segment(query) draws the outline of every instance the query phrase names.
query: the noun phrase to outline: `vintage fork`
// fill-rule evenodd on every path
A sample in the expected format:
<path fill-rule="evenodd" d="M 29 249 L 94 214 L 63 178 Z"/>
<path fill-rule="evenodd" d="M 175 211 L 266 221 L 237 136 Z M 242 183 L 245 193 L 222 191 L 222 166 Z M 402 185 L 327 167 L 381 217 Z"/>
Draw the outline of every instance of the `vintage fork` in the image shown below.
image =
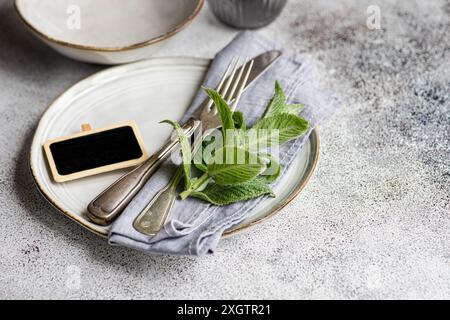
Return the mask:
<path fill-rule="evenodd" d="M 177 139 L 169 140 L 161 149 L 142 164 L 120 178 L 99 195 L 88 205 L 87 216 L 94 222 L 101 225 L 106 225 L 116 218 L 156 170 L 161 162 L 174 150 L 178 143 Z M 254 63 L 253 59 L 238 69 L 240 59 L 233 58 L 230 63 L 217 89 L 228 102 L 237 96 L 236 91 L 242 93 Z M 218 127 L 220 124 L 220 120 L 211 100 L 205 100 L 205 105 L 200 107 L 201 112 L 198 118 L 190 118 L 182 127 L 186 135 L 190 137 L 201 122 L 202 133 Z M 237 105 L 238 99 L 234 99 L 233 106 Z"/>
<path fill-rule="evenodd" d="M 168 217 L 175 200 L 177 187 L 183 175 L 181 166 L 176 172 L 167 185 L 157 193 L 151 201 L 137 217 L 133 223 L 133 227 L 139 232 L 148 236 L 156 234 L 163 226 Z M 234 112 L 236 108 L 248 80 L 248 78 L 253 66 L 253 60 L 249 61 L 244 75 L 244 67 L 242 67 L 236 76 L 236 73 L 240 59 L 235 59 L 237 62 L 231 62 L 221 80 L 218 86 L 217 90 L 222 97 L 230 104 L 230 108 Z M 220 128 L 220 123 L 217 111 L 213 106 L 212 100 L 210 100 L 203 110 L 200 117 L 203 131 L 202 138 L 194 141 L 192 154 L 195 155 L 205 135 L 212 129 Z M 232 65 L 234 66 L 230 73 L 230 70 Z M 224 84 L 228 76 L 228 79 L 225 85 Z"/>

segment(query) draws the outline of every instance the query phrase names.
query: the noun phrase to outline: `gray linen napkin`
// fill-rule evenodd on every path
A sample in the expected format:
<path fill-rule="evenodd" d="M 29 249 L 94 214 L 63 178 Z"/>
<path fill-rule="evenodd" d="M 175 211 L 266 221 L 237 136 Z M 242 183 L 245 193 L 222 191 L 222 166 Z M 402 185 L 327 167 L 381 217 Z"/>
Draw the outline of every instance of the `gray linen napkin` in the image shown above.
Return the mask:
<path fill-rule="evenodd" d="M 248 218 L 257 204 L 264 201 L 264 197 L 220 207 L 214 206 L 194 198 L 188 198 L 182 201 L 176 200 L 169 218 L 162 230 L 153 237 L 146 236 L 136 231 L 132 225 L 133 221 L 158 191 L 167 184 L 176 167 L 169 159 L 161 167 L 151 178 L 111 227 L 109 237 L 109 244 L 125 246 L 148 252 L 190 255 L 203 255 L 214 251 L 224 231 Z M 305 135 L 280 147 L 280 162 L 283 167 L 282 175 L 286 174 L 290 164 L 306 141 L 312 129 L 333 113 L 337 106 L 337 100 L 335 95 L 322 86 L 314 76 L 312 63 L 306 59 L 283 51 L 281 58 L 270 67 L 264 75 L 260 78 L 244 93 L 238 107 L 246 116 L 247 121 L 251 124 L 259 118 L 273 93 L 275 80 L 279 80 L 286 93 L 289 103 L 304 103 L 306 108 L 301 115 L 310 122 L 311 128 Z M 237 35 L 226 47 L 217 54 L 208 72 L 204 85 L 208 87 L 215 87 L 229 62 L 233 56 L 244 56 L 253 57 L 268 50 L 279 49 L 272 43 L 253 32 L 246 31 Z M 182 121 L 189 118 L 206 96 L 201 90 Z"/>

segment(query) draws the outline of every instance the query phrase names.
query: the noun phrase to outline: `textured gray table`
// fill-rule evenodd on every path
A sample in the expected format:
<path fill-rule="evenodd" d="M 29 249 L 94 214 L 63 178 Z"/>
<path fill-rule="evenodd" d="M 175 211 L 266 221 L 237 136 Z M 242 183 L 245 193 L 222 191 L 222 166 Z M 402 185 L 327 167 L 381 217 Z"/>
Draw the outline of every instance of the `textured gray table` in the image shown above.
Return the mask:
<path fill-rule="evenodd" d="M 248 232 L 223 241 L 215 256 L 198 258 L 148 255 L 122 248 L 109 247 L 105 241 L 86 231 L 57 212 L 42 198 L 34 186 L 28 170 L 28 153 L 33 132 L 43 109 L 65 88 L 102 67 L 67 60 L 44 46 L 26 31 L 13 12 L 11 1 L 0 0 L 0 206 L 0 226 L 2 241 L 0 248 L 0 298 L 325 298 L 450 298 L 450 116 L 450 1 L 444 1 L 342 1 L 291 1 L 281 17 L 262 32 L 298 52 L 312 54 L 324 78 L 343 98 L 342 108 L 330 122 L 320 128 L 322 147 L 318 170 L 305 190 L 276 217 Z M 199 19 L 174 42 L 164 48 L 158 55 L 186 55 L 210 57 L 233 37 L 236 31 L 222 26 L 205 6 Z M 381 10 L 381 30 L 369 31 L 366 26 L 366 9 L 369 4 L 377 4 Z"/>

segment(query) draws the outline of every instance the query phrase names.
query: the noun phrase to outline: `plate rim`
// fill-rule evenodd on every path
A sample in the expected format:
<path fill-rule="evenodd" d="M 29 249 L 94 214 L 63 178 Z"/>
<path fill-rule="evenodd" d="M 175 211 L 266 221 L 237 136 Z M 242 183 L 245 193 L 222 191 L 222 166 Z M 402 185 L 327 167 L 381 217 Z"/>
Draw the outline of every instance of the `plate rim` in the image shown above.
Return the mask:
<path fill-rule="evenodd" d="M 37 169 L 33 169 L 32 152 L 36 142 L 38 130 L 42 121 L 55 103 L 69 91 L 77 86 L 81 83 L 99 75 L 123 68 L 124 69 L 141 64 L 145 64 L 150 62 L 178 59 L 182 59 L 187 61 L 191 60 L 195 60 L 206 64 L 210 63 L 213 59 L 193 57 L 156 57 L 146 60 L 107 68 L 89 75 L 79 80 L 64 90 L 53 99 L 42 112 L 37 123 L 33 136 L 29 151 L 28 164 L 34 183 L 41 194 L 47 202 L 51 204 L 56 210 L 91 232 L 103 238 L 107 238 L 107 232 L 106 234 L 92 228 L 81 219 L 77 218 L 79 215 L 62 208 L 50 195 L 46 193 L 44 185 L 38 176 Z M 306 170 L 301 183 L 296 186 L 289 194 L 287 198 L 279 203 L 270 210 L 268 214 L 258 220 L 252 221 L 238 227 L 227 230 L 223 233 L 222 238 L 233 235 L 263 222 L 271 218 L 278 213 L 294 199 L 298 196 L 301 191 L 305 188 L 315 171 L 319 160 L 320 152 L 320 139 L 317 126 L 311 132 L 308 138 L 313 140 L 312 146 L 313 158 L 310 162 Z"/>
<path fill-rule="evenodd" d="M 227 230 L 223 233 L 222 238 L 234 235 L 234 234 L 239 233 L 252 227 L 266 221 L 274 216 L 296 198 L 309 182 L 316 169 L 319 160 L 320 152 L 320 138 L 318 133 L 318 129 L 316 126 L 311 132 L 308 138 L 313 140 L 312 146 L 316 147 L 311 149 L 314 153 L 313 160 L 309 164 L 306 170 L 307 174 L 303 176 L 302 182 L 293 189 L 285 200 L 279 203 L 273 208 L 272 208 L 268 214 L 258 220 L 252 221 L 238 227 Z"/>

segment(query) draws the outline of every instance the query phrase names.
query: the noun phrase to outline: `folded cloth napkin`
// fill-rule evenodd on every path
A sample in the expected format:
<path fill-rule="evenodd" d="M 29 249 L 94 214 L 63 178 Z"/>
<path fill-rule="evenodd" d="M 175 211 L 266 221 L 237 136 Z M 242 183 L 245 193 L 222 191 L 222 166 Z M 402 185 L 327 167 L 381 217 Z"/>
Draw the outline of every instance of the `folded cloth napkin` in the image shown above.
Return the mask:
<path fill-rule="evenodd" d="M 145 236 L 134 229 L 132 225 L 135 218 L 151 200 L 157 192 L 167 184 L 176 167 L 171 160 L 167 160 L 132 201 L 110 228 L 109 244 L 125 246 L 148 252 L 190 255 L 203 255 L 214 251 L 224 231 L 248 218 L 257 204 L 267 198 L 262 197 L 221 207 L 215 206 L 194 198 L 188 198 L 182 201 L 177 199 L 174 204 L 169 219 L 159 233 L 154 236 Z M 260 117 L 268 101 L 274 93 L 274 83 L 277 79 L 284 89 L 289 103 L 305 103 L 305 108 L 301 115 L 310 122 L 310 130 L 303 136 L 280 147 L 280 162 L 283 168 L 282 175 L 286 173 L 293 159 L 307 140 L 312 129 L 333 113 L 337 106 L 337 100 L 334 94 L 322 86 L 314 76 L 312 63 L 307 59 L 282 51 L 283 55 L 242 95 L 238 109 L 243 112 L 250 125 Z M 279 48 L 256 33 L 247 31 L 237 35 L 232 42 L 217 54 L 206 76 L 204 86 L 215 88 L 229 61 L 236 56 L 254 57 L 266 51 Z M 181 122 L 189 118 L 207 95 L 200 91 Z"/>

